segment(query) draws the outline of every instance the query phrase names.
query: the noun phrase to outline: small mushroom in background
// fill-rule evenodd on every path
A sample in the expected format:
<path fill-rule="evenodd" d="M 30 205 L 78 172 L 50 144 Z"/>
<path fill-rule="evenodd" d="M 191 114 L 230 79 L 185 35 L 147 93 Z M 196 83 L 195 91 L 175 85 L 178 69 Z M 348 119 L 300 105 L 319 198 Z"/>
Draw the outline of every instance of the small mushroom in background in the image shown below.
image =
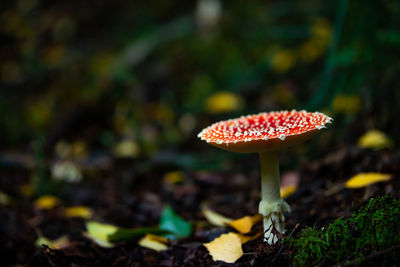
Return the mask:
<path fill-rule="evenodd" d="M 279 240 L 276 232 L 285 233 L 284 223 L 285 219 L 284 214 L 290 212 L 290 206 L 281 198 L 280 191 L 280 184 L 278 154 L 278 150 L 301 143 L 315 135 L 319 130 L 325 128 L 326 124 L 332 122 L 333 119 L 319 112 L 293 111 L 282 111 L 263 113 L 245 116 L 215 123 L 201 131 L 198 135 L 199 138 L 214 146 L 228 151 L 244 153 L 259 153 L 261 164 L 261 183 L 262 195 L 259 207 L 259 213 L 263 215 L 264 229 L 264 241 L 271 245 L 275 243 Z"/>

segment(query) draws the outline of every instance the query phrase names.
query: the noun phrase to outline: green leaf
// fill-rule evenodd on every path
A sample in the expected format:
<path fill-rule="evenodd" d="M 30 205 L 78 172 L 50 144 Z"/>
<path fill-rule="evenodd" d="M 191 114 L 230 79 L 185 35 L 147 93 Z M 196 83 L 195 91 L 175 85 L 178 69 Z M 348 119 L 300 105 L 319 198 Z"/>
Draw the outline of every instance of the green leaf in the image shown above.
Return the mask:
<path fill-rule="evenodd" d="M 165 235 L 171 232 L 154 227 L 132 228 L 121 228 L 114 225 L 96 222 L 97 221 L 88 221 L 86 224 L 87 231 L 86 236 L 91 239 L 99 245 L 103 247 L 113 247 L 112 241 L 113 242 L 125 240 L 128 240 L 141 237 L 147 234 Z"/>
<path fill-rule="evenodd" d="M 160 222 L 160 229 L 168 231 L 172 233 L 172 235 L 165 236 L 171 239 L 182 238 L 189 237 L 192 231 L 192 225 L 177 214 L 175 213 L 171 207 L 167 206 L 165 206 L 161 215 Z"/>
<path fill-rule="evenodd" d="M 142 228 L 131 229 L 125 228 L 119 228 L 117 231 L 110 235 L 108 235 L 108 240 L 112 242 L 124 240 L 128 240 L 136 238 L 141 237 L 147 234 L 162 235 L 170 234 L 172 232 L 153 227 L 144 227 Z"/>

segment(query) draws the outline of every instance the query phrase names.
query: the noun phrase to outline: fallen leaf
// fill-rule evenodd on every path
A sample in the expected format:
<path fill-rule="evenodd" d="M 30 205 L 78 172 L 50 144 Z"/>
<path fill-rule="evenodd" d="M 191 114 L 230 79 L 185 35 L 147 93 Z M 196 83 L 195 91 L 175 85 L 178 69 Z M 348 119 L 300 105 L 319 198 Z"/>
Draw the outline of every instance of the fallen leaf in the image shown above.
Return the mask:
<path fill-rule="evenodd" d="M 154 227 L 143 227 L 139 228 L 132 228 L 134 229 L 126 228 L 118 228 L 118 230 L 114 233 L 108 236 L 108 240 L 112 242 L 117 241 L 125 240 L 129 240 L 143 236 L 147 234 L 162 235 L 172 234 L 171 233 L 171 232 Z"/>
<path fill-rule="evenodd" d="M 207 249 L 212 257 L 214 261 L 222 261 L 228 263 L 233 263 L 237 260 L 243 255 L 242 244 L 241 238 L 237 234 L 233 233 L 226 233 L 228 234 L 223 234 L 209 243 L 205 243 L 204 245 Z"/>
<path fill-rule="evenodd" d="M 239 232 L 245 234 L 251 231 L 253 225 L 260 221 L 262 218 L 263 217 L 259 214 L 252 216 L 245 216 L 241 218 L 235 220 L 228 223 L 228 225 L 232 227 L 238 231 Z"/>
<path fill-rule="evenodd" d="M 24 184 L 22 185 L 21 185 L 19 189 L 22 195 L 27 196 L 25 197 L 30 197 L 34 195 L 34 191 L 33 187 L 29 184 Z"/>
<path fill-rule="evenodd" d="M 97 244 L 100 246 L 108 248 L 113 247 L 113 243 L 110 243 L 109 236 L 117 232 L 118 228 L 118 227 L 113 225 L 101 223 L 93 221 L 90 221 L 86 223 L 87 233 L 86 231 L 86 236 L 92 240 Z"/>
<path fill-rule="evenodd" d="M 184 175 L 182 171 L 173 171 L 165 174 L 163 178 L 163 182 L 167 184 L 177 184 L 183 182 L 184 178 Z"/>
<path fill-rule="evenodd" d="M 93 212 L 90 208 L 83 206 L 71 206 L 73 207 L 69 207 L 65 208 L 65 215 L 68 217 L 80 217 L 85 219 L 89 219 L 93 216 Z"/>
<path fill-rule="evenodd" d="M 296 63 L 297 57 L 296 59 L 296 54 L 292 51 L 288 49 L 277 49 L 273 54 L 270 60 L 271 68 L 277 72 L 278 73 L 284 73 L 291 69 Z"/>
<path fill-rule="evenodd" d="M 168 235 L 167 237 L 173 239 L 180 238 L 184 238 L 190 236 L 192 232 L 192 225 L 173 211 L 171 207 L 167 206 L 163 209 L 160 219 L 160 229 L 168 231 L 172 233 L 172 235 Z"/>
<path fill-rule="evenodd" d="M 385 133 L 375 129 L 370 129 L 372 130 L 369 130 L 360 137 L 358 141 L 358 146 L 361 148 L 369 148 L 373 149 L 378 150 L 385 148 L 389 148 L 389 147 L 393 146 L 393 141 L 388 138 Z"/>
<path fill-rule="evenodd" d="M 44 195 L 35 200 L 35 205 L 40 209 L 46 210 L 47 209 L 51 209 L 60 204 L 61 203 L 60 199 L 55 196 L 49 195 Z"/>
<path fill-rule="evenodd" d="M 229 92 L 222 91 L 214 94 L 209 97 L 206 101 L 205 106 L 207 111 L 212 114 L 216 114 L 230 112 L 237 110 L 241 108 L 243 100 L 242 99 L 239 95 Z"/>
<path fill-rule="evenodd" d="M 2 192 L 0 192 L 0 204 L 4 205 L 8 205 L 11 201 L 11 197 L 8 195 Z"/>
<path fill-rule="evenodd" d="M 70 241 L 67 236 L 62 236 L 54 240 L 50 240 L 47 238 L 41 235 L 40 234 L 35 242 L 35 245 L 38 247 L 42 247 L 44 244 L 52 249 L 62 249 L 68 247 L 70 243 Z"/>
<path fill-rule="evenodd" d="M 143 238 L 139 240 L 138 244 L 143 247 L 157 251 L 161 251 L 169 249 L 168 248 L 167 244 L 168 240 L 167 238 L 151 234 L 146 234 Z"/>
<path fill-rule="evenodd" d="M 240 239 L 242 244 L 248 243 L 247 242 L 255 239 L 262 235 L 264 233 L 261 231 L 257 233 L 252 236 L 245 235 L 237 233 L 235 233 Z"/>
<path fill-rule="evenodd" d="M 284 199 L 295 193 L 297 191 L 300 179 L 299 173 L 295 171 L 290 171 L 282 174 L 281 179 L 280 185 L 280 189 L 281 197 Z"/>
<path fill-rule="evenodd" d="M 281 187 L 280 190 L 281 198 L 284 199 L 290 196 L 296 192 L 298 188 L 297 185 L 287 185 L 289 186 Z"/>
<path fill-rule="evenodd" d="M 332 108 L 335 113 L 341 113 L 353 115 L 351 114 L 357 114 L 362 108 L 362 102 L 361 98 L 357 95 L 352 95 L 338 94 L 333 100 L 332 104 Z"/>
<path fill-rule="evenodd" d="M 132 140 L 126 139 L 128 140 L 123 140 L 115 145 L 113 149 L 113 152 L 114 156 L 121 158 L 134 158 L 138 156 L 140 151 L 139 146 Z"/>
<path fill-rule="evenodd" d="M 210 223 L 216 226 L 224 226 L 228 224 L 233 221 L 233 219 L 226 217 L 210 209 L 204 204 L 203 204 L 201 208 L 202 212 L 204 216 L 207 220 Z"/>
<path fill-rule="evenodd" d="M 351 177 L 350 179 L 346 181 L 345 186 L 347 188 L 359 188 L 367 186 L 378 182 L 387 181 L 391 178 L 391 174 L 378 173 L 374 173 L 373 172 L 369 173 L 360 173 L 356 175 Z"/>

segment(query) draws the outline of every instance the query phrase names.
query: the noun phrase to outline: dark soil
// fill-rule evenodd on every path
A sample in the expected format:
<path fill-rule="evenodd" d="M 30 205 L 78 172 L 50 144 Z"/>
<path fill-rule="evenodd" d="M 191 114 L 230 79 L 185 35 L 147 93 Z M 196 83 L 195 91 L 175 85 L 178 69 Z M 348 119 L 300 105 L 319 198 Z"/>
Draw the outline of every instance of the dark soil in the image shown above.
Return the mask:
<path fill-rule="evenodd" d="M 65 206 L 72 205 L 85 205 L 94 209 L 94 220 L 129 228 L 157 226 L 162 206 L 169 203 L 177 213 L 194 224 L 193 234 L 188 238 L 173 242 L 168 250 L 160 253 L 140 247 L 135 239 L 127 242 L 118 242 L 114 248 L 108 249 L 100 247 L 84 236 L 85 224 L 84 219 L 64 217 L 61 206 L 50 210 L 39 210 L 33 203 L 33 197 L 27 197 L 20 193 L 20 186 L 28 183 L 34 170 L 19 156 L 4 154 L 1 161 L 0 178 L 0 185 L 3 192 L 13 198 L 9 203 L 0 205 L 0 250 L 3 266 L 22 264 L 37 266 L 209 266 L 216 265 L 202 244 L 229 230 L 207 225 L 200 209 L 200 204 L 206 201 L 211 208 L 220 213 L 233 218 L 257 213 L 257 207 L 259 200 L 259 184 L 256 155 L 248 155 L 236 160 L 235 165 L 248 165 L 251 171 L 245 171 L 235 168 L 230 172 L 186 171 L 184 182 L 174 185 L 168 185 L 162 182 L 162 175 L 172 167 L 154 160 L 151 171 L 143 171 L 143 160 L 114 160 L 110 158 L 111 164 L 99 168 L 86 171 L 87 177 L 78 185 L 65 184 L 59 194 Z M 399 178 L 400 168 L 400 156 L 391 151 L 372 152 L 350 147 L 343 147 L 325 155 L 320 159 L 309 162 L 305 159 L 296 171 L 300 177 L 299 190 L 287 199 L 293 210 L 287 221 L 288 234 L 295 236 L 306 226 L 323 226 L 339 217 L 351 214 L 352 210 L 371 197 L 386 194 L 399 198 L 400 186 Z M 280 244 L 270 247 L 264 244 L 260 237 L 243 245 L 244 254 L 234 266 L 287 266 L 291 264 L 291 248 Z M 376 171 L 395 174 L 389 182 L 375 184 L 363 189 L 353 190 L 343 189 L 330 194 L 329 189 L 343 182 L 352 175 L 361 171 Z M 71 241 L 68 247 L 60 250 L 54 250 L 44 246 L 39 248 L 35 247 L 35 242 L 38 237 L 35 229 L 39 229 L 46 238 L 54 239 L 66 234 Z M 367 260 L 368 264 L 380 265 L 382 254 Z M 255 231 L 260 230 L 262 226 L 258 224 Z M 221 267 L 230 265 L 218 262 Z"/>

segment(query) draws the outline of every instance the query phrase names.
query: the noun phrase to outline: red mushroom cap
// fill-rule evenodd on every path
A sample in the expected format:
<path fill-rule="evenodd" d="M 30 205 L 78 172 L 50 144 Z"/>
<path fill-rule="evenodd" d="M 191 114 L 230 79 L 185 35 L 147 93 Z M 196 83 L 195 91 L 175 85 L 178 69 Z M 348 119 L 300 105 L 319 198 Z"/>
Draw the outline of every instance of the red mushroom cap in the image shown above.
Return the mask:
<path fill-rule="evenodd" d="M 319 129 L 326 128 L 325 124 L 330 123 L 333 119 L 319 112 L 293 111 L 282 111 L 263 113 L 253 115 L 243 116 L 239 118 L 222 121 L 215 123 L 201 131 L 198 135 L 199 138 L 214 146 L 228 151 L 249 153 L 276 150 L 303 142 L 318 132 Z"/>

